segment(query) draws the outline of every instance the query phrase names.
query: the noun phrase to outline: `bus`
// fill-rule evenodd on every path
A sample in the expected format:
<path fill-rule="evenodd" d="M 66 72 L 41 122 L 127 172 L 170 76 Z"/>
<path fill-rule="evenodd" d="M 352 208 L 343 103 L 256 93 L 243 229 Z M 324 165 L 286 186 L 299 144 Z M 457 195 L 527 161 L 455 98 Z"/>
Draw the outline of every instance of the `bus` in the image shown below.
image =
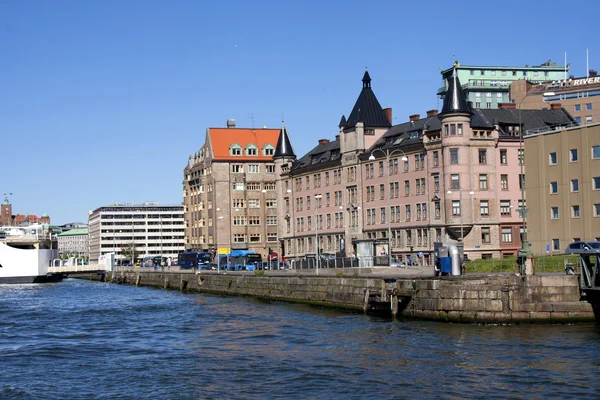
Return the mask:
<path fill-rule="evenodd" d="M 211 253 L 207 252 L 184 252 L 178 255 L 178 266 L 182 269 L 198 269 L 203 270 L 208 269 L 212 259 Z"/>
<path fill-rule="evenodd" d="M 256 270 L 258 266 L 262 261 L 262 256 L 251 251 L 245 250 L 234 250 L 229 254 L 229 258 L 227 255 L 221 255 L 220 263 L 222 268 L 228 270 L 233 271 L 237 271 L 246 270 L 251 271 Z"/>

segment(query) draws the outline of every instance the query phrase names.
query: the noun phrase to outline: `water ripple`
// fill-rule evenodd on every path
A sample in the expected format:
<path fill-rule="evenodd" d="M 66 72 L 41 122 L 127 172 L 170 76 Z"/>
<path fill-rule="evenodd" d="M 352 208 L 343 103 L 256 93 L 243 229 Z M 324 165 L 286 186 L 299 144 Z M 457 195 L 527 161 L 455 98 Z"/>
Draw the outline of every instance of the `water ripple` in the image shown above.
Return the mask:
<path fill-rule="evenodd" d="M 306 306 L 233 297 L 183 294 L 177 292 L 72 280 L 67 280 L 59 284 L 39 285 L 0 285 L 0 362 L 3 368 L 0 390 L 0 399 L 258 399 L 402 398 L 407 397 L 432 398 L 571 398 L 596 397 L 595 384 L 600 368 L 600 328 L 595 325 L 551 326 L 477 326 L 408 321 L 394 322 L 385 319 Z"/>

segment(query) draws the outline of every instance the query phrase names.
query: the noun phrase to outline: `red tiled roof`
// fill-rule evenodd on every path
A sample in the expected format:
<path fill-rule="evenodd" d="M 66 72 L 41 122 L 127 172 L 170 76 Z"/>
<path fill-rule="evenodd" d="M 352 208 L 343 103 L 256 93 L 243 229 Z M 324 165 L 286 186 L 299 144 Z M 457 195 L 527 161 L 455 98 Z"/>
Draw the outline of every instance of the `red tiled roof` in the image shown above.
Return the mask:
<path fill-rule="evenodd" d="M 279 135 L 281 129 L 263 129 L 241 128 L 209 128 L 209 135 L 212 147 L 214 160 L 229 160 L 248 161 L 257 160 L 265 161 L 272 160 L 272 156 L 264 156 L 262 150 L 265 145 L 270 144 L 275 149 Z M 238 156 L 234 156 L 230 155 L 230 145 L 236 144 L 242 147 L 242 155 Z M 251 144 L 255 145 L 258 149 L 258 156 L 246 156 L 246 146 Z"/>

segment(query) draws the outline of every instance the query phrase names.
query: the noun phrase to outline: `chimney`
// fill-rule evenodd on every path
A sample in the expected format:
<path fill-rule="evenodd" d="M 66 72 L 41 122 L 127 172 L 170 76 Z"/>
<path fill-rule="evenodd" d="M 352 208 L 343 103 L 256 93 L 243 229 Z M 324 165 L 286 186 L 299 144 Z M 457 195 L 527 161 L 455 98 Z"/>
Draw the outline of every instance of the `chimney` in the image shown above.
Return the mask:
<path fill-rule="evenodd" d="M 562 108 L 562 104 L 560 103 L 551 103 L 551 110 L 558 110 Z"/>
<path fill-rule="evenodd" d="M 318 142 L 319 145 L 323 145 L 328 143 L 331 142 L 327 139 L 320 139 Z"/>
<path fill-rule="evenodd" d="M 473 109 L 473 102 L 471 101 L 467 101 L 467 104 L 469 109 Z"/>
<path fill-rule="evenodd" d="M 233 118 L 231 118 L 227 120 L 227 128 L 235 128 L 236 126 L 236 120 Z"/>
<path fill-rule="evenodd" d="M 335 137 L 335 139 L 337 142 L 340 138 L 340 136 L 338 133 Z"/>
<path fill-rule="evenodd" d="M 516 109 L 516 103 L 498 103 L 498 108 L 501 109 Z"/>
<path fill-rule="evenodd" d="M 427 113 L 427 117 L 432 117 L 437 115 L 438 114 L 438 110 L 436 109 L 431 109 L 433 110 L 428 110 Z"/>
<path fill-rule="evenodd" d="M 418 121 L 420 118 L 420 114 L 414 114 L 409 116 L 409 120 L 415 122 L 413 121 Z"/>
<path fill-rule="evenodd" d="M 386 108 L 383 110 L 389 122 L 393 125 L 392 118 L 392 108 Z"/>

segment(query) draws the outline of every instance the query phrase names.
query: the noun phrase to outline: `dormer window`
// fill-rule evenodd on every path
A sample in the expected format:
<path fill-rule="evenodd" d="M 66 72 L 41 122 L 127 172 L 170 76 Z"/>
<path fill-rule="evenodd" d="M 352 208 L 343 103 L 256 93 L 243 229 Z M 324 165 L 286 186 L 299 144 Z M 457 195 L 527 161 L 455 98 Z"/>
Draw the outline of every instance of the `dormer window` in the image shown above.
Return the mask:
<path fill-rule="evenodd" d="M 235 156 L 241 156 L 242 154 L 242 148 L 241 146 L 237 144 L 232 144 L 229 149 L 230 155 Z"/>
<path fill-rule="evenodd" d="M 264 156 L 273 156 L 275 151 L 274 147 L 270 145 L 265 145 L 263 148 L 263 152 Z"/>
<path fill-rule="evenodd" d="M 411 131 L 409 132 L 410 136 L 411 139 L 415 139 L 419 137 L 419 132 L 417 131 Z"/>
<path fill-rule="evenodd" d="M 258 154 L 258 149 L 256 146 L 252 145 L 248 145 L 246 148 L 246 155 L 249 156 L 257 156 Z"/>

